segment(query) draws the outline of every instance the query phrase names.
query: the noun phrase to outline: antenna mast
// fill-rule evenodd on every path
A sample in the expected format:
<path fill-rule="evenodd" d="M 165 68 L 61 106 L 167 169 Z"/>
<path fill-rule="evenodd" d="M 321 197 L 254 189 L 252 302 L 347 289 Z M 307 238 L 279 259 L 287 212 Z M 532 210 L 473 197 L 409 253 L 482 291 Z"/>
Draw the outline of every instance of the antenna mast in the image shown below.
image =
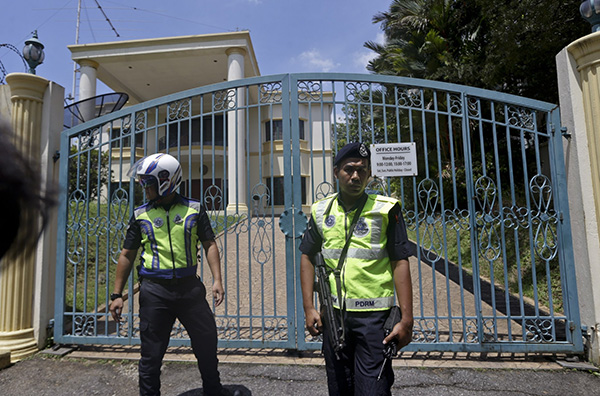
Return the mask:
<path fill-rule="evenodd" d="M 80 20 L 81 10 L 81 6 L 82 0 L 78 0 L 77 20 L 76 25 L 76 34 L 75 45 L 79 44 Z M 74 62 L 73 81 L 71 97 L 72 100 L 75 101 L 77 74 L 78 69 L 77 62 Z M 97 0 L 94 0 L 99 10 L 101 11 L 109 25 L 116 35 L 117 37 L 121 37 L 117 31 Z"/>
<path fill-rule="evenodd" d="M 80 22 L 81 4 L 81 0 L 78 0 L 77 20 L 76 23 L 76 34 L 75 45 L 79 44 L 79 38 Z M 73 82 L 72 87 L 71 100 L 75 101 L 76 78 L 77 72 L 77 64 L 74 60 Z"/>

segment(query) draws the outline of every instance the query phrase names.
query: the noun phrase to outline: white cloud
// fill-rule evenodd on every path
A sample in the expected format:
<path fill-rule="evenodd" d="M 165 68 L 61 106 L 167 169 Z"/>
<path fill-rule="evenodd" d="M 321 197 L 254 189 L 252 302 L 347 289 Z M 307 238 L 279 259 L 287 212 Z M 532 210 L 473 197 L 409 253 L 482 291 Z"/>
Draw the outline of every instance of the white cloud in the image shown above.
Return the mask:
<path fill-rule="evenodd" d="M 365 48 L 364 50 L 355 52 L 353 55 L 353 64 L 357 67 L 365 69 L 369 61 L 375 58 L 377 55 L 375 52 Z M 379 32 L 373 42 L 384 45 L 385 41 L 385 36 L 383 32 Z"/>
<path fill-rule="evenodd" d="M 299 55 L 298 60 L 304 67 L 307 67 L 320 72 L 327 72 L 331 71 L 339 66 L 339 65 L 332 60 L 325 57 L 317 50 L 311 49 L 312 50 L 305 51 Z"/>
<path fill-rule="evenodd" d="M 355 52 L 353 55 L 353 63 L 356 67 L 360 68 L 365 69 L 369 61 L 376 57 L 378 55 L 374 52 L 369 50 L 363 50 L 365 51 Z"/>

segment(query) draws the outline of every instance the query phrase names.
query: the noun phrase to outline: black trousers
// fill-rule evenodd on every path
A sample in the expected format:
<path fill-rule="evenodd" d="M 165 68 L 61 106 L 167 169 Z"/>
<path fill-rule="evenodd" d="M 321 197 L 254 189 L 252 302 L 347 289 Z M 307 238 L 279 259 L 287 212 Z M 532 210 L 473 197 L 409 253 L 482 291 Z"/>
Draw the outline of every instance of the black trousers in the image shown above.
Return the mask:
<path fill-rule="evenodd" d="M 217 334 L 214 316 L 206 299 L 206 289 L 200 279 L 194 277 L 173 285 L 168 285 L 155 283 L 146 279 L 142 281 L 140 288 L 140 322 L 141 356 L 139 363 L 139 379 L 140 395 L 160 395 L 160 372 L 163 358 L 169 343 L 171 331 L 176 318 L 183 324 L 191 340 L 192 347 L 202 378 L 204 395 L 219 395 L 222 390 L 218 369 L 217 348 Z"/>
<path fill-rule="evenodd" d="M 378 382 L 377 377 L 384 363 L 383 346 L 384 333 L 383 326 L 389 314 L 389 310 L 384 311 L 364 312 L 346 312 L 344 321 L 345 327 L 345 346 L 340 352 L 338 361 L 326 330 L 323 335 L 323 350 L 325 359 L 329 394 L 333 396 L 368 396 L 391 395 L 391 390 L 394 380 L 394 375 L 390 359 L 386 362 L 382 375 Z"/>

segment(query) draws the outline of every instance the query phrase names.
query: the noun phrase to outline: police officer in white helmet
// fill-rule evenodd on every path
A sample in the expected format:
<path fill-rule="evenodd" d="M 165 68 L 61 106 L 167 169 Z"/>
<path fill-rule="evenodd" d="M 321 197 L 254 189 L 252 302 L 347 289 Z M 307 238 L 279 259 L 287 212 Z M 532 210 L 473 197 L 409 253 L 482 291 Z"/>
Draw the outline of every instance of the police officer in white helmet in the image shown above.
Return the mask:
<path fill-rule="evenodd" d="M 198 244 L 202 245 L 213 279 L 211 293 L 216 307 L 224 300 L 219 253 L 210 221 L 205 210 L 198 201 L 183 197 L 176 192 L 182 180 L 182 173 L 180 163 L 171 155 L 159 153 L 148 156 L 134 164 L 128 175 L 136 177 L 144 188 L 148 202 L 135 210 L 128 227 L 122 251 L 118 260 L 115 282 L 109 310 L 114 320 L 119 321 L 123 306 L 123 291 L 139 249 L 141 247 L 141 264 L 138 269 L 141 282 L 139 294 L 140 318 L 141 358 L 139 362 L 139 379 L 140 395 L 160 395 L 160 371 L 174 322 L 177 318 L 187 330 L 202 378 L 204 395 L 221 395 L 227 392 L 221 385 L 218 368 L 217 349 L 217 334 L 214 316 L 206 299 L 206 288 L 197 275 L 198 261 Z"/>

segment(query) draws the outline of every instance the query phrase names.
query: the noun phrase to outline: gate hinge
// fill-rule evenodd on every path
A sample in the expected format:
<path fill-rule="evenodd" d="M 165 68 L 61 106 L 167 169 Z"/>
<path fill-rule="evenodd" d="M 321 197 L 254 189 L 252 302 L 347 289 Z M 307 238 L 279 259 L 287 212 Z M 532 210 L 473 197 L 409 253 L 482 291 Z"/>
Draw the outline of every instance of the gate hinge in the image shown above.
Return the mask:
<path fill-rule="evenodd" d="M 561 126 L 561 133 L 564 138 L 569 139 L 571 138 L 571 134 L 568 132 L 568 128 L 563 126 L 562 128 Z"/>
<path fill-rule="evenodd" d="M 562 211 L 560 212 L 559 213 L 559 219 L 561 223 L 564 222 L 564 216 Z"/>

